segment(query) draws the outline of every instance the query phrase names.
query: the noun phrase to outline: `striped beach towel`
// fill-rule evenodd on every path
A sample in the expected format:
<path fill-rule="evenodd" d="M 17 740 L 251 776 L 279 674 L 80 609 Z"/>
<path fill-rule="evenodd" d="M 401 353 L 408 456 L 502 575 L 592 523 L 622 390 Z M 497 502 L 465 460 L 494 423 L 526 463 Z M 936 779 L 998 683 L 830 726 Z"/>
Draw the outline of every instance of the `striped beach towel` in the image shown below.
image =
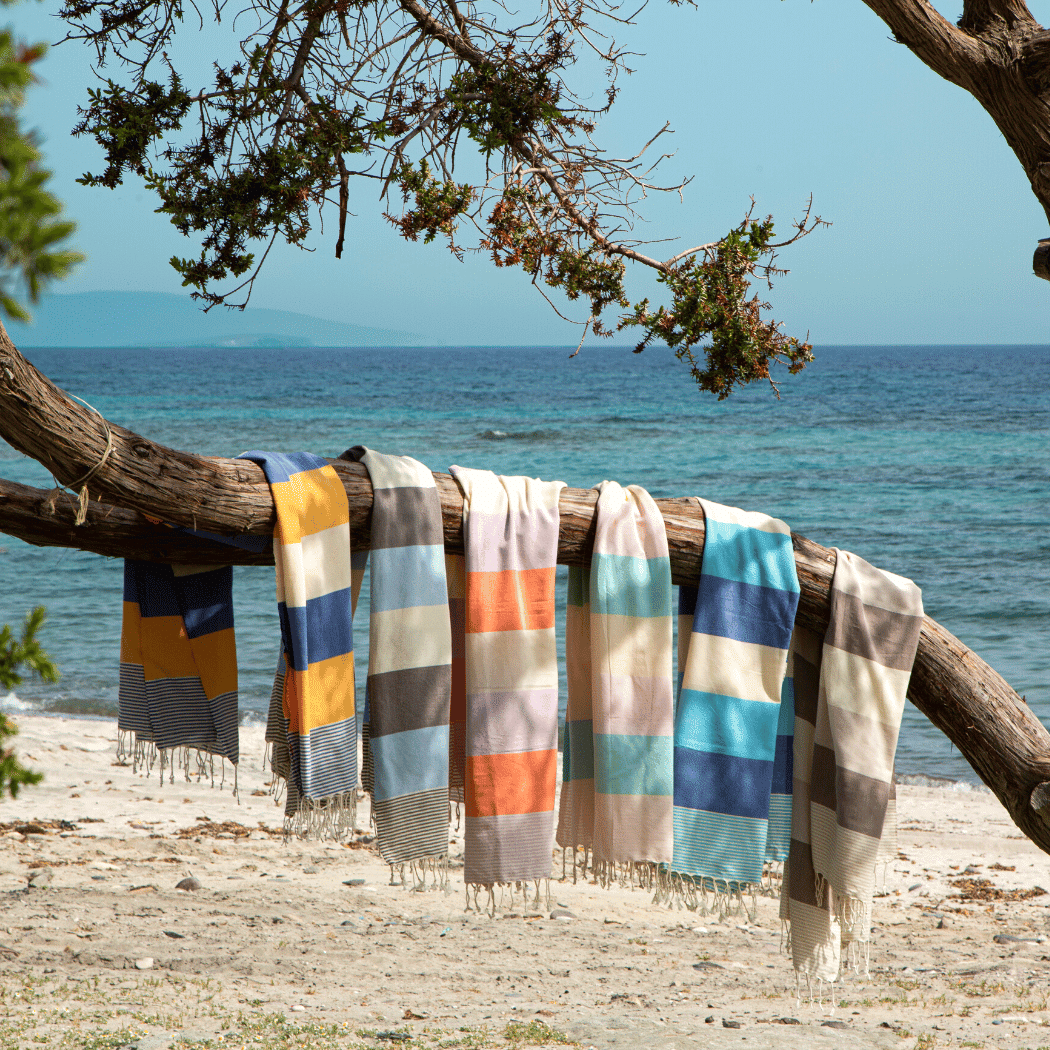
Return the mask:
<path fill-rule="evenodd" d="M 120 667 L 118 725 L 124 749 L 131 752 L 136 768 L 142 761 L 148 771 L 159 752 L 162 781 L 167 758 L 174 749 L 188 749 L 180 752 L 187 777 L 191 774 L 189 750 L 198 752 L 198 776 L 210 766 L 201 756 L 218 755 L 235 765 L 239 762 L 237 665 L 232 596 L 232 567 L 174 566 L 127 560 L 124 564 L 124 585 Z"/>
<path fill-rule="evenodd" d="M 452 643 L 451 652 L 451 674 L 452 680 L 450 710 L 449 785 L 449 801 L 456 804 L 458 819 L 462 816 L 461 808 L 465 800 L 466 750 L 466 671 L 465 648 L 465 559 L 461 554 L 446 554 L 445 559 Z"/>
<path fill-rule="evenodd" d="M 778 722 L 788 649 L 799 593 L 790 533 L 785 523 L 762 514 L 748 513 L 700 499 L 707 523 L 699 587 L 680 587 L 679 653 L 681 682 L 674 732 L 674 855 L 671 881 L 687 891 L 713 889 L 720 897 L 760 883 L 765 858 Z"/>
<path fill-rule="evenodd" d="M 308 453 L 287 454 L 253 451 L 241 455 L 261 465 L 266 475 L 278 514 L 273 543 L 285 673 L 282 685 L 282 712 L 287 724 L 288 778 L 298 793 L 297 830 L 313 834 L 343 835 L 353 824 L 358 779 L 352 619 L 352 577 L 348 502 L 341 480 L 326 460 Z"/>
<path fill-rule="evenodd" d="M 466 735 L 465 746 L 465 883 L 477 893 L 482 887 L 550 878 L 557 769 L 558 676 L 554 622 L 554 588 L 559 532 L 558 496 L 564 484 L 519 477 L 498 477 L 491 472 L 452 466 L 451 471 L 464 494 Z"/>
<path fill-rule="evenodd" d="M 563 780 L 557 840 L 565 848 L 592 847 L 596 871 L 603 884 L 628 871 L 634 882 L 635 865 L 670 865 L 673 852 L 673 699 L 671 574 L 663 518 L 646 490 L 606 481 L 599 487 L 593 555 L 589 569 L 570 566 L 566 638 L 566 665 L 569 693 L 563 749 Z M 636 872 L 647 885 L 656 867 Z"/>
<path fill-rule="evenodd" d="M 793 962 L 797 973 L 831 983 L 838 978 L 842 945 L 866 945 L 870 937 L 871 905 L 886 819 L 893 793 L 893 764 L 900 723 L 923 617 L 921 591 L 910 581 L 877 569 L 850 552 L 838 551 L 831 593 L 829 625 L 822 644 L 810 632 L 797 632 L 794 655 L 796 688 L 795 793 L 791 843 L 782 916 L 790 921 Z"/>
<path fill-rule="evenodd" d="M 390 865 L 420 864 L 415 881 L 425 881 L 425 862 L 447 857 L 449 796 L 449 725 L 451 682 L 451 638 L 441 503 L 431 471 L 413 458 L 384 455 L 357 445 L 343 456 L 363 463 L 369 472 L 373 489 L 371 536 L 369 663 L 367 686 L 368 745 L 371 761 L 370 791 L 381 856 Z"/>

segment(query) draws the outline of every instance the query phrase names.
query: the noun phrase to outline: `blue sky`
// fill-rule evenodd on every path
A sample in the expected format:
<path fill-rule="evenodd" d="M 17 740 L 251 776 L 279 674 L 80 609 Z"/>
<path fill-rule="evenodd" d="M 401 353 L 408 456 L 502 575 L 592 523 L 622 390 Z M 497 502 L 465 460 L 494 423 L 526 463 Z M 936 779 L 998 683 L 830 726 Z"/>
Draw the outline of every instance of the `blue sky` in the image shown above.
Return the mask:
<path fill-rule="evenodd" d="M 654 0 L 621 39 L 643 54 L 598 137 L 613 152 L 631 150 L 668 119 L 675 130 L 666 176 L 696 175 L 684 199 L 650 200 L 648 228 L 653 237 L 681 237 L 681 248 L 718 237 L 741 218 L 753 194 L 759 214 L 773 213 L 785 231 L 812 192 L 815 211 L 835 224 L 784 252 L 779 262 L 791 270 L 768 295 L 787 332 L 821 343 L 1046 343 L 1050 285 L 1030 273 L 1035 243 L 1050 232 L 1020 166 L 992 122 L 972 97 L 928 71 L 859 0 L 699 0 L 696 9 Z M 361 325 L 403 329 L 448 344 L 563 344 L 576 342 L 579 330 L 559 319 L 519 271 L 496 271 L 483 255 L 458 262 L 440 245 L 405 244 L 382 218 L 374 188 L 353 191 L 344 259 L 334 259 L 335 230 L 311 237 L 311 252 L 275 247 L 250 305 L 298 311 Z M 103 165 L 94 142 L 68 134 L 91 79 L 87 52 L 77 43 L 54 48 L 38 67 L 43 83 L 30 94 L 27 121 L 41 131 L 54 189 L 77 224 L 76 246 L 89 258 L 59 291 L 115 289 L 180 292 L 180 280 L 166 262 L 172 254 L 193 255 L 197 249 L 154 212 L 151 197 L 134 182 L 115 192 L 79 187 L 74 179 Z M 9 8 L 9 16 L 23 38 L 58 39 L 58 0 Z M 654 294 L 653 282 L 641 273 L 631 283 L 632 296 Z M 1045 26 L 1050 20 L 1050 0 L 1030 0 L 1030 8 Z M 961 0 L 936 5 L 949 19 L 959 17 Z M 207 45 L 193 43 L 202 61 L 211 55 Z"/>

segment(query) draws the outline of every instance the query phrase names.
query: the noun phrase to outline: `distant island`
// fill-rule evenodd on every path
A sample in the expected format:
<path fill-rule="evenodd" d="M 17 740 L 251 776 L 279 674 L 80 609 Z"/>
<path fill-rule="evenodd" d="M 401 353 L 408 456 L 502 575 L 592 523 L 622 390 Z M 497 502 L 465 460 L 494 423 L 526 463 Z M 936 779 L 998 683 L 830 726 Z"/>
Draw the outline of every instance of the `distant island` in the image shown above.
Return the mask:
<path fill-rule="evenodd" d="M 31 310 L 35 319 L 32 324 L 4 321 L 15 346 L 24 347 L 268 347 L 283 346 L 298 347 L 411 346 L 429 342 L 416 333 L 344 323 L 289 311 L 250 307 L 238 312 L 217 307 L 205 315 L 189 295 L 154 292 L 113 290 L 48 295 Z"/>

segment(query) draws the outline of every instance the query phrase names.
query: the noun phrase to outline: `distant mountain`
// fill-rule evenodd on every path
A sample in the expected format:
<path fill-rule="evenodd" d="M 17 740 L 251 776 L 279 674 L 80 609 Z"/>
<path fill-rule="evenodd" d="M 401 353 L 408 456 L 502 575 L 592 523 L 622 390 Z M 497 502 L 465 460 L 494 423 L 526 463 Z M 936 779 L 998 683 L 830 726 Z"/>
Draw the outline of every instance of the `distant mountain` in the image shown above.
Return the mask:
<path fill-rule="evenodd" d="M 326 346 L 391 346 L 418 345 L 427 342 L 416 333 L 348 324 L 289 311 L 250 307 L 240 312 L 217 307 L 205 315 L 189 295 L 135 291 L 99 291 L 50 295 L 33 308 L 34 322 L 30 325 L 4 321 L 16 346 L 35 347 L 74 346 L 221 347 Z"/>

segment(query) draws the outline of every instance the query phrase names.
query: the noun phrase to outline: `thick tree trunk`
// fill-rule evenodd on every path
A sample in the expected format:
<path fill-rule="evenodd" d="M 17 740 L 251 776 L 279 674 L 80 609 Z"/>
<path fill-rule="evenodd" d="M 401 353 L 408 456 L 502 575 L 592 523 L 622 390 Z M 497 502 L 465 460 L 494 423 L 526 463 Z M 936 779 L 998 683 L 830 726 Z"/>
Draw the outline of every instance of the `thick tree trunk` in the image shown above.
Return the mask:
<path fill-rule="evenodd" d="M 257 554 L 203 540 L 145 520 L 144 513 L 178 524 L 232 534 L 272 535 L 274 508 L 261 468 L 247 461 L 207 458 L 172 450 L 104 421 L 71 400 L 20 356 L 3 332 L 0 336 L 0 437 L 45 464 L 61 479 L 75 481 L 92 472 L 88 485 L 107 502 L 88 501 L 84 525 L 74 525 L 78 504 L 70 495 L 0 481 L 0 530 L 37 544 L 75 547 L 109 556 L 173 562 L 272 564 L 272 550 Z M 936 622 L 925 618 L 908 696 L 953 742 L 981 778 L 1000 798 L 1021 830 L 1050 854 L 1050 735 L 1024 702 L 994 670 Z M 835 552 L 794 534 L 793 541 L 801 593 L 798 622 L 822 634 L 827 626 L 829 592 L 835 565 Z M 683 583 L 698 579 L 704 540 L 703 516 L 694 499 L 656 500 L 666 523 L 674 582 Z M 595 490 L 565 489 L 562 494 L 559 563 L 587 564 L 593 547 Z M 367 472 L 361 464 L 332 461 L 348 492 L 353 545 L 368 547 L 372 494 Z M 461 494 L 450 475 L 434 474 L 443 508 L 446 549 L 463 551 Z"/>
<path fill-rule="evenodd" d="M 862 0 L 891 29 L 896 40 L 905 45 L 936 73 L 970 92 L 989 113 L 1023 167 L 1034 193 L 1050 221 L 1050 34 L 1036 21 L 1023 0 L 965 0 L 963 15 L 957 27 L 937 12 L 930 0 Z M 1050 280 L 1050 271 L 1036 266 L 1035 274 Z"/>

